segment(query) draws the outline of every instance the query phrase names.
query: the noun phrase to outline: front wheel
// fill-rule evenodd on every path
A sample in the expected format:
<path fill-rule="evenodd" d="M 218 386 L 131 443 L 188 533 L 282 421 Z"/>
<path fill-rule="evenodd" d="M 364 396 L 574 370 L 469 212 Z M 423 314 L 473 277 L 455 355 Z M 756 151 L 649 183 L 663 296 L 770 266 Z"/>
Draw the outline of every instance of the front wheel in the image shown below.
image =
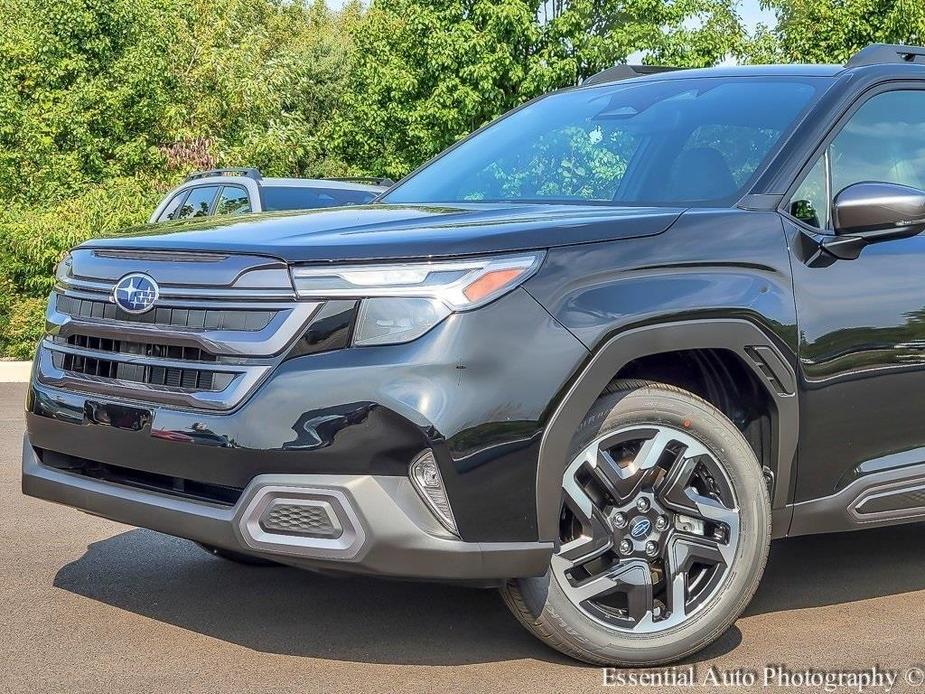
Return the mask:
<path fill-rule="evenodd" d="M 604 665 L 649 666 L 674 661 L 703 648 L 726 631 L 748 604 L 762 576 L 770 541 L 770 504 L 762 470 L 751 448 L 733 424 L 712 405 L 690 393 L 664 384 L 630 381 L 618 384 L 596 403 L 573 437 L 569 464 L 565 472 L 557 549 L 545 577 L 510 580 L 501 591 L 506 603 L 525 626 L 547 644 L 579 660 Z"/>

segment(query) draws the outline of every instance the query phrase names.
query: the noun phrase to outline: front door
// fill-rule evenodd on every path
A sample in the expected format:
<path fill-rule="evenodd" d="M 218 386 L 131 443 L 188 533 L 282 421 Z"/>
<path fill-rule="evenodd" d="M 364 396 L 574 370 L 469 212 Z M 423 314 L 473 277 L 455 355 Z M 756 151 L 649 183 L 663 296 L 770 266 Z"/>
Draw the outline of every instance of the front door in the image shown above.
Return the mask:
<path fill-rule="evenodd" d="M 802 251 L 800 226 L 818 233 L 831 233 L 831 202 L 835 194 L 850 184 L 866 181 L 892 182 L 925 189 L 925 91 L 907 89 L 881 92 L 867 99 L 848 119 L 792 197 L 790 209 L 794 219 L 787 219 L 792 240 L 794 280 L 799 328 L 801 396 L 801 427 L 796 502 L 829 495 L 861 474 L 889 467 L 925 462 L 925 235 L 868 245 L 857 259 L 820 262 Z"/>

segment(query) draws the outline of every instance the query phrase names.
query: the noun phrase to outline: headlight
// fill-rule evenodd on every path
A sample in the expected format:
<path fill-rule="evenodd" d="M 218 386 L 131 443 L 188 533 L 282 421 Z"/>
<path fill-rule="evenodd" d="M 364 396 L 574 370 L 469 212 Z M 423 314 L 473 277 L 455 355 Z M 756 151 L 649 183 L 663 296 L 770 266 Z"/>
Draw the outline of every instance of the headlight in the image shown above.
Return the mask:
<path fill-rule="evenodd" d="M 509 292 L 535 272 L 543 258 L 542 252 L 536 253 L 431 262 L 366 265 L 346 265 L 323 267 L 297 267 L 292 270 L 294 285 L 300 297 L 308 299 L 363 298 L 354 331 L 354 345 L 377 345 L 409 342 L 423 335 L 453 312 L 475 309 Z"/>

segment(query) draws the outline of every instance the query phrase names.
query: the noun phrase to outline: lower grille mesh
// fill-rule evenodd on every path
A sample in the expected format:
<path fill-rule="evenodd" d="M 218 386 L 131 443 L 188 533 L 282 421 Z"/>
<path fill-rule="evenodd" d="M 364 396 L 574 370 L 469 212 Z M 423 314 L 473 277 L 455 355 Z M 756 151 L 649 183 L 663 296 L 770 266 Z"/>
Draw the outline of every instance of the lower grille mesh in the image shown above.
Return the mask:
<path fill-rule="evenodd" d="M 319 536 L 330 536 L 336 532 L 326 511 L 321 506 L 309 506 L 297 504 L 276 503 L 261 520 L 261 524 L 265 530 L 297 534 Z"/>

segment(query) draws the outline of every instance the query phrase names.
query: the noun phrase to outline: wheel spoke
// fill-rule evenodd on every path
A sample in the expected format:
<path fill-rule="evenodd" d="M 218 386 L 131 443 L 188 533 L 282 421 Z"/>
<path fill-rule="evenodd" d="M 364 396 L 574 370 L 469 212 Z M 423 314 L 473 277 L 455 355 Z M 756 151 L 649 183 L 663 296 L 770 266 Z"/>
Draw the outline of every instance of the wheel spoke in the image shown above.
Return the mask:
<path fill-rule="evenodd" d="M 596 450 L 594 470 L 598 478 L 605 486 L 618 504 L 623 504 L 637 495 L 651 470 L 655 467 L 669 444 L 674 440 L 670 432 L 660 429 L 650 438 L 644 441 L 638 452 L 628 464 L 621 466 L 605 448 Z"/>
<path fill-rule="evenodd" d="M 608 550 L 612 545 L 612 534 L 602 513 L 577 480 L 575 474 L 581 466 L 573 464 L 564 478 L 563 490 L 564 502 L 582 526 L 582 533 L 576 538 L 561 545 L 558 555 L 570 565 L 579 564 L 593 559 Z"/>
<path fill-rule="evenodd" d="M 701 518 L 718 523 L 722 523 L 732 530 L 736 530 L 738 526 L 739 512 L 737 508 L 730 509 L 717 500 L 697 493 L 694 489 L 689 489 L 685 491 L 687 496 L 696 509 L 696 514 Z"/>
<path fill-rule="evenodd" d="M 730 555 L 732 547 L 719 542 L 712 538 L 675 533 L 668 544 L 666 561 L 670 583 L 669 599 L 670 603 L 668 607 L 674 619 L 685 616 L 686 610 L 688 571 L 696 564 L 715 566 L 722 570 L 729 566 L 732 559 Z"/>
<path fill-rule="evenodd" d="M 686 494 L 692 477 L 701 456 L 707 453 L 705 449 L 699 451 L 700 446 L 688 446 L 669 469 L 667 474 L 657 490 L 657 494 L 662 503 L 669 508 L 684 513 L 696 513 L 697 509 Z"/>
<path fill-rule="evenodd" d="M 650 570 L 646 562 L 637 560 L 620 565 L 608 573 L 595 576 L 575 585 L 569 584 L 565 587 L 571 598 L 578 604 L 616 593 L 626 594 L 628 618 L 636 623 L 651 617 L 653 602 L 653 589 Z"/>

